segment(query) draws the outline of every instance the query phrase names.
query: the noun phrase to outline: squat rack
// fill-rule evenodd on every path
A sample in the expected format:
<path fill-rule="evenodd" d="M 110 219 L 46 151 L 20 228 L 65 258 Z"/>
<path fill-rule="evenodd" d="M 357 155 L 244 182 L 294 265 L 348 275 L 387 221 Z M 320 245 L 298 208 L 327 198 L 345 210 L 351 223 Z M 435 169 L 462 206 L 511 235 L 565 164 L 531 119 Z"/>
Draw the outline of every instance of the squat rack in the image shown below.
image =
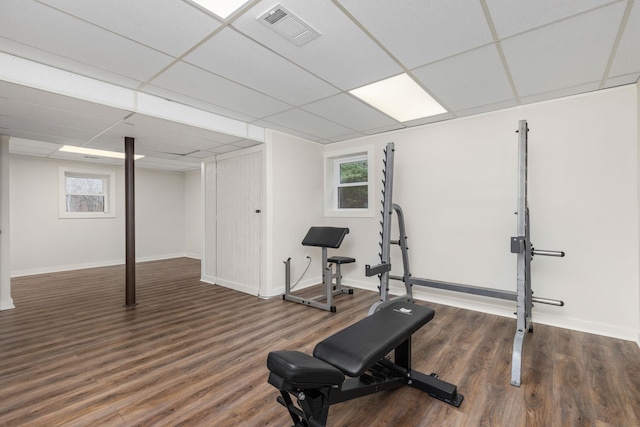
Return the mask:
<path fill-rule="evenodd" d="M 519 176 L 517 206 L 517 236 L 511 238 L 511 252 L 517 254 L 517 288 L 516 292 L 414 277 L 411 275 L 403 211 L 400 206 L 392 202 L 394 155 L 394 143 L 388 143 L 384 152 L 382 220 L 380 264 L 374 266 L 366 265 L 366 276 L 378 275 L 380 282 L 380 300 L 370 308 L 369 315 L 391 302 L 400 300 L 413 301 L 412 289 L 414 285 L 441 289 L 507 300 L 515 301 L 517 306 L 517 326 L 513 344 L 511 385 L 520 386 L 521 380 L 521 358 L 525 332 L 533 332 L 532 309 L 534 302 L 558 306 L 565 306 L 563 301 L 545 298 L 533 297 L 530 263 L 534 255 L 560 257 L 564 257 L 565 253 L 561 251 L 537 250 L 532 246 L 530 238 L 529 211 L 527 196 L 527 170 L 528 128 L 526 120 L 520 120 L 518 131 L 518 158 Z M 391 244 L 400 245 L 404 270 L 403 276 L 390 275 L 391 261 L 390 250 Z M 389 280 L 400 280 L 405 283 L 406 294 L 393 298 L 389 297 Z M 399 240 L 391 240 L 391 218 L 394 211 L 398 220 Z"/>

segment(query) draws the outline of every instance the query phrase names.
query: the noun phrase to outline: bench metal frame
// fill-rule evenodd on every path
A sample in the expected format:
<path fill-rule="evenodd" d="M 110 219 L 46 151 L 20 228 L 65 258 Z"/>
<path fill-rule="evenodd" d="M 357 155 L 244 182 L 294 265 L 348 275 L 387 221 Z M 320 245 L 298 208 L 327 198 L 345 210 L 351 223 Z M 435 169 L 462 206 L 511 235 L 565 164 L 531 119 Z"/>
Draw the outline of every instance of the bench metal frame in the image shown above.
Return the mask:
<path fill-rule="evenodd" d="M 299 387 L 288 382 L 273 372 L 269 375 L 268 382 L 279 390 L 281 394 L 276 400 L 287 409 L 296 427 L 309 426 L 325 426 L 327 421 L 329 406 L 387 390 L 396 389 L 405 386 L 414 387 L 427 393 L 431 396 L 458 408 L 464 399 L 463 395 L 457 393 L 456 386 L 442 380 L 435 374 L 428 375 L 411 369 L 410 358 L 410 338 L 400 346 L 395 349 L 394 363 L 388 357 L 375 364 L 368 372 L 357 378 L 348 378 L 339 386 L 328 386 L 317 388 L 309 388 Z M 292 395 L 296 400 L 297 405 L 293 402 Z"/>
<path fill-rule="evenodd" d="M 411 369 L 411 334 L 425 325 L 419 325 L 405 336 L 400 336 L 400 344 L 396 344 L 384 334 L 380 337 L 381 342 L 367 341 L 376 346 L 374 354 L 383 354 L 380 360 L 366 358 L 369 356 L 362 355 L 363 359 L 356 362 L 352 360 L 354 351 L 361 348 L 349 338 L 350 334 L 361 336 L 363 327 L 377 337 L 380 326 L 375 322 L 388 322 L 387 314 L 398 311 L 397 307 L 389 307 L 386 313 L 375 313 L 376 320 L 369 316 L 341 331 L 317 345 L 314 351 L 314 357 L 296 352 L 274 352 L 281 353 L 276 357 L 287 362 L 271 365 L 268 382 L 280 391 L 277 401 L 287 409 L 294 423 L 294 427 L 326 426 L 329 406 L 382 391 L 408 386 L 427 392 L 430 396 L 456 407 L 462 403 L 464 396 L 457 393 L 456 385 L 443 381 L 435 374 L 428 375 Z M 312 361 L 357 377 L 348 377 L 341 384 L 322 382 L 318 384 L 300 383 L 293 383 L 282 378 L 288 376 L 291 369 L 314 369 L 304 367 L 312 365 L 307 360 Z M 325 362 L 322 355 L 317 355 L 318 348 L 334 338 L 328 346 L 330 352 L 336 347 L 336 358 L 332 357 Z M 335 338 L 340 334 L 339 342 L 344 342 L 342 350 L 348 354 L 347 362 L 341 362 L 340 344 L 336 344 Z M 316 374 L 313 378 L 326 378 L 326 373 Z M 301 381 L 313 381 L 303 374 Z M 282 353 L 295 353 L 296 357 L 286 356 Z M 393 352 L 393 360 L 387 355 Z M 269 359 L 274 356 L 270 354 Z"/>
<path fill-rule="evenodd" d="M 336 243 L 334 242 L 333 246 L 321 246 L 322 252 L 322 294 L 309 298 L 300 297 L 292 294 L 291 284 L 290 265 L 291 257 L 285 261 L 285 292 L 282 299 L 332 312 L 337 312 L 336 306 L 333 303 L 333 297 L 342 294 L 353 294 L 353 289 L 342 287 L 342 281 L 341 264 L 353 263 L 356 259 L 336 256 L 328 258 L 327 247 L 338 248 L 341 244 L 342 238 Z M 307 244 L 304 239 L 302 245 L 309 246 L 319 246 L 317 242 L 313 244 Z M 344 235 L 348 234 L 349 230 L 346 227 Z M 335 273 L 332 267 L 335 265 Z"/>

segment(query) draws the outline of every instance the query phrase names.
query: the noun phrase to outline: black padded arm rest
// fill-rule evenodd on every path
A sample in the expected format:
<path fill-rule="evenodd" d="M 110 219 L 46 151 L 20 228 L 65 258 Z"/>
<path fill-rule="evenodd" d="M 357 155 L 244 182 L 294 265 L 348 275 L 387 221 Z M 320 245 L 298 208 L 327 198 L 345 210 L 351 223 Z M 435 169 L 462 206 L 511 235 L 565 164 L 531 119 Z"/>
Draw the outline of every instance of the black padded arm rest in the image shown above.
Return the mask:
<path fill-rule="evenodd" d="M 352 377 L 358 377 L 407 339 L 415 332 L 432 319 L 435 313 L 431 308 L 410 303 L 399 301 L 388 306 L 318 343 L 313 352 L 314 357 L 318 358 L 338 368 L 346 374 Z"/>
<path fill-rule="evenodd" d="M 349 228 L 333 227 L 314 227 L 316 226 L 310 228 L 303 240 L 301 245 L 308 246 L 312 246 L 332 248 L 339 248 L 344 238 L 349 232 Z"/>
<path fill-rule="evenodd" d="M 322 361 L 302 352 L 294 351 L 273 351 L 268 354 L 267 365 L 269 371 L 279 376 L 292 385 L 299 388 L 325 386 L 339 385 L 343 383 L 344 379 L 344 374 L 338 369 Z"/>

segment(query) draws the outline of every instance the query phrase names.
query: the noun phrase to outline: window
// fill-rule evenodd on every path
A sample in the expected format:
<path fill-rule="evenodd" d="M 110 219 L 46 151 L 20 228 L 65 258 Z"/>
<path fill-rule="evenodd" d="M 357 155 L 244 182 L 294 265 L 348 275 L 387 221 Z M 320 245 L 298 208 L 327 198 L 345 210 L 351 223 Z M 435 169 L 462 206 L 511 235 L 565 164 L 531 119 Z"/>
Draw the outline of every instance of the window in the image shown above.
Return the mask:
<path fill-rule="evenodd" d="M 364 209 L 368 208 L 368 162 L 366 156 L 335 160 L 335 165 L 334 169 L 337 176 L 335 179 L 337 189 L 336 194 L 336 205 L 338 209 Z"/>
<path fill-rule="evenodd" d="M 359 148 L 325 153 L 325 216 L 338 216 L 367 217 L 372 216 L 373 196 L 374 192 L 371 180 L 373 176 L 372 169 L 373 149 L 360 147 Z"/>
<path fill-rule="evenodd" d="M 60 193 L 59 208 L 59 218 L 94 218 L 115 217 L 115 199 L 114 195 L 115 181 L 115 173 L 111 171 L 81 171 L 61 167 L 59 178 Z"/>

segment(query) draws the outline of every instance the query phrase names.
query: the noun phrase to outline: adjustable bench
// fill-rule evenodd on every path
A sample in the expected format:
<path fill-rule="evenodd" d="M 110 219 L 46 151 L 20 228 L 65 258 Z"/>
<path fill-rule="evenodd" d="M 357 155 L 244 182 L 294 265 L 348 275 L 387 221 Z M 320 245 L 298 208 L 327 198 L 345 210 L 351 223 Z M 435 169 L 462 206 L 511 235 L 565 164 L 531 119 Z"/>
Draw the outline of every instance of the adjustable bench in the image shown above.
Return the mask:
<path fill-rule="evenodd" d="M 291 294 L 290 273 L 290 257 L 285 263 L 285 293 L 282 299 L 307 305 L 336 313 L 336 308 L 333 304 L 333 296 L 341 294 L 353 294 L 353 289 L 347 288 L 343 288 L 341 282 L 342 277 L 341 270 L 341 265 L 355 262 L 356 260 L 350 257 L 338 256 L 327 257 L 327 248 L 339 248 L 344 238 L 349 232 L 349 228 L 335 227 L 317 227 L 315 226 L 310 228 L 302 242 L 302 246 L 313 246 L 322 248 L 322 294 L 311 298 L 304 298 L 297 296 Z M 335 265 L 335 274 L 333 271 L 333 265 Z"/>
<path fill-rule="evenodd" d="M 462 403 L 463 396 L 457 393 L 457 387 L 439 379 L 436 374 L 426 375 L 411 369 L 411 336 L 434 317 L 434 311 L 427 307 L 407 302 L 398 301 L 389 305 L 317 344 L 311 356 L 298 351 L 275 351 L 268 353 L 267 366 L 270 372 L 268 382 L 281 391 L 277 401 L 286 407 L 296 427 L 325 426 L 330 405 L 382 391 L 408 385 L 419 389 L 438 399 L 457 407 Z M 388 355 L 392 350 L 394 354 L 393 362 Z M 297 399 L 297 407 L 293 402 L 291 395 Z"/>

